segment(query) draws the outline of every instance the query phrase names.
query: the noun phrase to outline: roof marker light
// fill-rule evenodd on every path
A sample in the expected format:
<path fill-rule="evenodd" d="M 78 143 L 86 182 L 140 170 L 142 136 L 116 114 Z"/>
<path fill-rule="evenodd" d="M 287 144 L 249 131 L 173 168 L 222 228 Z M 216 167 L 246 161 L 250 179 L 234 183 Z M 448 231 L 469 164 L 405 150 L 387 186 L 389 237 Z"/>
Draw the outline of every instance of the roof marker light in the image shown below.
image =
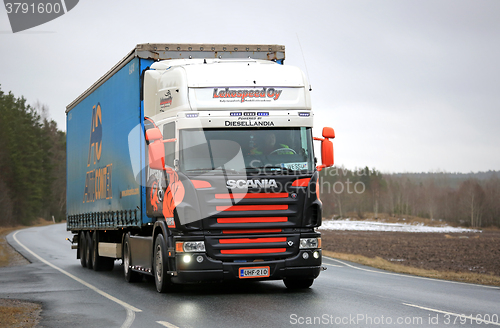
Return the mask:
<path fill-rule="evenodd" d="M 199 113 L 189 113 L 185 115 L 187 116 L 185 117 L 190 118 L 197 118 L 199 115 Z"/>
<path fill-rule="evenodd" d="M 259 112 L 258 111 L 257 116 L 269 116 L 269 112 Z"/>
<path fill-rule="evenodd" d="M 309 117 L 310 115 L 310 113 L 304 112 L 299 112 L 298 115 L 302 117 Z"/>
<path fill-rule="evenodd" d="M 242 116 L 242 112 L 232 112 L 231 111 L 230 116 Z"/>

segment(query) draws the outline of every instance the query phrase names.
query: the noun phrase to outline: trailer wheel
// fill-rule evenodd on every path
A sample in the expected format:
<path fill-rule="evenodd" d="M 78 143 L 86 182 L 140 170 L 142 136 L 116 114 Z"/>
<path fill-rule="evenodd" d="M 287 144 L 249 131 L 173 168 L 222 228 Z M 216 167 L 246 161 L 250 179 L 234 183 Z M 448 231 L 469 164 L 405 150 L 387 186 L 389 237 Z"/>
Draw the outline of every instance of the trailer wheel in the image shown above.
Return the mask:
<path fill-rule="evenodd" d="M 85 232 L 81 231 L 79 235 L 79 241 L 78 248 L 79 246 L 79 251 L 81 266 L 85 268 L 87 266 L 86 259 L 86 236 Z"/>
<path fill-rule="evenodd" d="M 95 231 L 92 236 L 92 265 L 94 270 L 97 271 L 109 271 L 113 270 L 114 266 L 114 260 L 113 258 L 105 257 L 100 256 L 98 251 L 100 231 Z"/>
<path fill-rule="evenodd" d="M 94 268 L 93 267 L 93 258 L 92 235 L 90 231 L 89 231 L 85 233 L 86 243 L 85 241 L 86 247 L 86 256 L 85 254 L 86 260 L 86 267 L 90 269 Z"/>
<path fill-rule="evenodd" d="M 168 291 L 171 287 L 171 281 L 170 276 L 168 273 L 168 260 L 166 243 L 162 234 L 158 234 L 155 240 L 154 251 L 153 255 L 154 257 L 153 261 L 154 275 L 156 288 L 159 293 L 164 293 Z"/>
<path fill-rule="evenodd" d="M 142 278 L 140 274 L 131 270 L 131 254 L 129 238 L 129 234 L 127 234 L 124 239 L 123 248 L 123 263 L 125 280 L 130 283 L 137 282 Z"/>
<path fill-rule="evenodd" d="M 288 278 L 290 279 L 284 279 L 284 283 L 287 288 L 292 289 L 306 289 L 310 287 L 313 284 L 314 280 L 315 279 L 292 279 Z"/>

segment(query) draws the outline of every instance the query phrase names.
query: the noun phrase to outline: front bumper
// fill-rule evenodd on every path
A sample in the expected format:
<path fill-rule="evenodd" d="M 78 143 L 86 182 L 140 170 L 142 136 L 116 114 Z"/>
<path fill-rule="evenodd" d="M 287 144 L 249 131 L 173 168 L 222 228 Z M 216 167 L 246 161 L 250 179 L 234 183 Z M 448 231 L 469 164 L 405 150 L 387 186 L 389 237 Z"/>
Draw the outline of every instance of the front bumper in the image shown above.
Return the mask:
<path fill-rule="evenodd" d="M 269 267 L 269 277 L 246 278 L 241 280 L 280 280 L 285 278 L 294 277 L 308 279 L 314 279 L 318 277 L 321 269 L 322 258 L 321 249 L 312 249 L 310 250 L 300 250 L 296 256 L 287 259 L 267 261 L 245 262 L 224 262 L 210 258 L 204 253 L 188 253 L 176 254 L 177 269 L 171 280 L 175 283 L 188 283 L 211 282 L 217 282 L 231 280 L 240 280 L 238 272 L 240 268 L 264 267 Z M 184 262 L 184 256 L 190 255 L 190 260 L 188 263 Z M 319 257 L 314 259 L 313 253 L 318 251 Z M 304 258 L 304 253 L 308 253 L 307 259 Z"/>

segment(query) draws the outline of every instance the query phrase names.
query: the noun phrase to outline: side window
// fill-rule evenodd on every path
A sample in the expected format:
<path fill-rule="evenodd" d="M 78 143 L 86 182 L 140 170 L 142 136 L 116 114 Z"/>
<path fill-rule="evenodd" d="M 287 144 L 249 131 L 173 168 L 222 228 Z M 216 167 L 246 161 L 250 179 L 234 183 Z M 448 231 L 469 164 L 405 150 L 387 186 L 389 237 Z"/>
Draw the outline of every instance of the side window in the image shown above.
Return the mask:
<path fill-rule="evenodd" d="M 170 167 L 174 167 L 175 151 L 175 142 L 166 142 L 168 143 L 164 143 L 165 151 L 165 164 Z M 169 139 L 175 138 L 175 122 L 171 122 L 166 124 L 163 126 L 163 136 L 164 140 Z"/>

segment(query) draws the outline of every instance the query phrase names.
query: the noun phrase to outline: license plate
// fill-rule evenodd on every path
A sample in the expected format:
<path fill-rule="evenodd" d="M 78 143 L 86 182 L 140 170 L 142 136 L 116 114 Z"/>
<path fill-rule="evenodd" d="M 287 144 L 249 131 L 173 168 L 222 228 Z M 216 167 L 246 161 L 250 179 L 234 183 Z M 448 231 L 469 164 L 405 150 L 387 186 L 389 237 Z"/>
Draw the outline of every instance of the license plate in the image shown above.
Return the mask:
<path fill-rule="evenodd" d="M 270 269 L 267 265 L 267 267 L 245 267 L 239 268 L 239 278 L 250 278 L 269 277 L 270 275 Z"/>
<path fill-rule="evenodd" d="M 307 162 L 300 162 L 296 163 L 282 163 L 281 166 L 288 169 L 297 171 L 298 170 L 307 170 L 308 168 Z"/>

